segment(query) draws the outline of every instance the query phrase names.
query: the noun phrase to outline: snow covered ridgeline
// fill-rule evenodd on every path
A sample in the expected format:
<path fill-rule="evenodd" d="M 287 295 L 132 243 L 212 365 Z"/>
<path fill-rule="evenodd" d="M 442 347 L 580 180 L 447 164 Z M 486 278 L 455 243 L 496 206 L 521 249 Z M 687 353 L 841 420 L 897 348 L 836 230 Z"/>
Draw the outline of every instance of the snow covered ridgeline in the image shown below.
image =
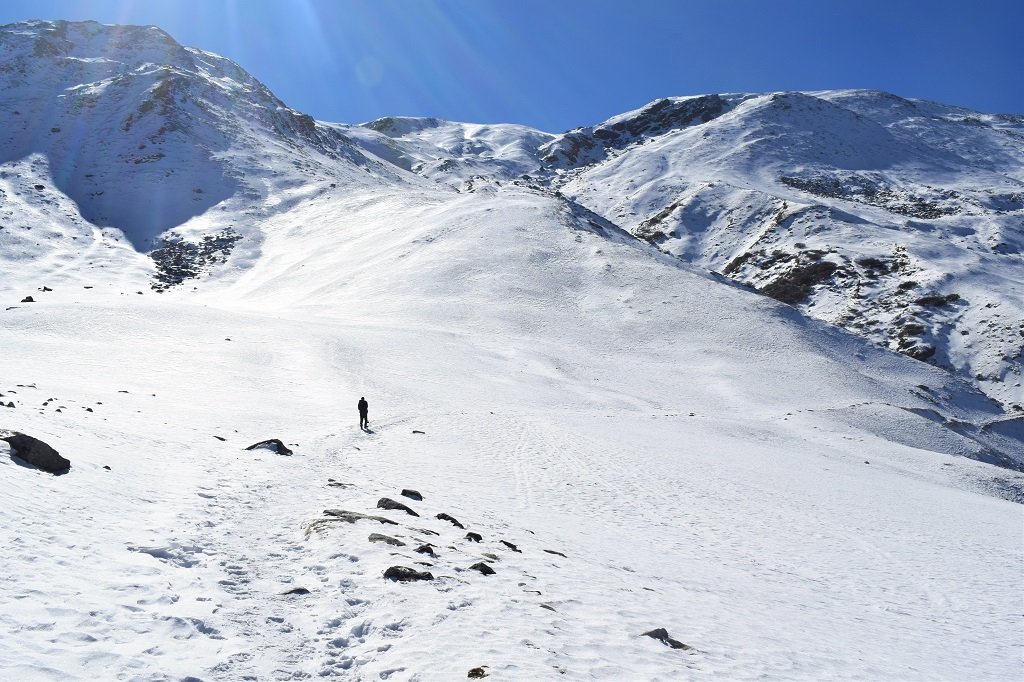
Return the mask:
<path fill-rule="evenodd" d="M 1024 300 L 1019 278 L 1024 242 L 1024 117 L 986 114 L 867 90 L 810 93 L 734 94 L 664 99 L 595 126 L 546 136 L 514 126 L 484 126 L 420 119 L 384 119 L 365 126 L 373 133 L 347 129 L 363 146 L 426 176 L 466 189 L 488 177 L 498 181 L 540 183 L 563 194 L 669 253 L 754 286 L 805 311 L 889 348 L 955 371 L 978 385 L 1014 413 L 1024 404 L 1021 382 Z M 956 305 L 927 305 L 942 298 Z"/>
<path fill-rule="evenodd" d="M 728 275 L 881 345 L 957 372 L 1016 414 L 1024 403 L 1020 378 L 1024 306 L 1017 272 L 1022 258 L 1024 119 L 1011 115 L 991 115 L 869 91 L 712 95 L 666 98 L 604 122 L 556 135 L 516 125 L 474 125 L 394 116 L 359 126 L 321 123 L 290 109 L 230 60 L 178 44 L 159 28 L 103 26 L 94 22 L 25 22 L 1 30 L 4 139 L 0 139 L 0 172 L 32 179 L 27 185 L 0 187 L 10 200 L 7 221 L 31 211 L 54 226 L 46 244 L 17 224 L 4 226 L 5 251 L 82 258 L 94 242 L 117 249 L 105 227 L 120 230 L 139 251 L 164 246 L 165 231 L 173 227 L 182 273 L 198 274 L 204 237 L 231 231 L 243 236 L 235 266 L 245 267 L 258 257 L 263 234 L 242 223 L 241 216 L 279 212 L 326 192 L 377 184 L 423 187 L 417 176 L 464 191 L 493 182 L 515 182 L 562 195 L 673 255 Z"/>
<path fill-rule="evenodd" d="M 315 123 L 353 140 L 354 160 L 255 124 L 234 126 L 228 102 L 204 122 L 224 126 L 227 149 L 208 158 L 239 183 L 233 195 L 164 234 L 158 255 L 172 286 L 153 294 L 154 261 L 131 246 L 132 225 L 94 227 L 56 183 L 46 149 L 5 164 L 0 327 L 1 427 L 37 436 L 73 461 L 70 473 L 59 477 L 30 469 L 0 451 L 0 539 L 7 569 L 0 578 L 0 676 L 15 679 L 464 679 L 472 670 L 495 679 L 1010 679 L 1019 673 L 1019 542 L 1021 473 L 987 464 L 1020 453 L 1020 433 L 995 405 L 955 375 L 884 350 L 666 254 L 618 229 L 592 198 L 568 192 L 585 169 L 547 172 L 540 149 L 558 137 L 514 126 L 378 125 L 384 131 Z M 723 122 L 757 97 L 727 101 L 715 119 L 678 108 L 684 134 Z M 614 146 L 605 164 L 657 145 L 657 115 L 636 130 L 656 141 Z M 383 576 L 395 565 L 431 573 L 433 580 L 394 583 Z M 424 494 L 406 503 L 421 517 L 378 506 L 409 487 Z M 880 257 L 858 266 L 904 281 L 906 267 Z M 373 434 L 357 430 L 354 400 L 367 394 Z M 126 116 L 143 102 L 110 90 L 109 106 Z M 292 456 L 245 446 L 281 437 Z M 343 520 L 338 511 L 388 518 L 395 523 Z"/>

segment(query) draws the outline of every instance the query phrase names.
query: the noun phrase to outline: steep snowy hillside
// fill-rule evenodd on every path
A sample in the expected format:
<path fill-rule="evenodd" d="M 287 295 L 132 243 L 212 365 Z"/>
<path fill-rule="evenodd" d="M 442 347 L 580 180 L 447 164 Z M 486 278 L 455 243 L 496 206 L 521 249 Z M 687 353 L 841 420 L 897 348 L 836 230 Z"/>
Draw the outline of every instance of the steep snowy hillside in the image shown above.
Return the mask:
<path fill-rule="evenodd" d="M 951 375 L 802 317 L 789 307 L 697 271 L 543 193 L 511 185 L 466 191 L 364 190 L 306 200 L 284 213 L 254 220 L 265 237 L 259 258 L 243 270 L 219 270 L 192 288 L 125 297 L 146 278 L 98 271 L 91 290 L 59 267 L 3 279 L 6 299 L 31 289 L 39 300 L 2 313 L 4 427 L 41 437 L 73 461 L 70 473 L 56 478 L 0 458 L 6 503 L 0 513 L 6 569 L 0 594 L 0 670 L 15 679 L 184 678 L 213 679 L 461 679 L 477 668 L 494 680 L 862 677 L 912 679 L 1011 678 L 1019 668 L 1015 605 L 1019 584 L 1022 474 L 972 460 L 1024 452 L 985 425 L 1000 417 L 993 404 Z M 425 582 L 391 582 L 383 574 L 394 565 L 427 572 Z M 370 399 L 370 432 L 356 429 L 354 402 L 362 394 Z M 293 455 L 242 448 L 269 438 L 283 438 Z M 641 635 L 662 627 L 684 650 Z M 399 499 L 420 516 L 379 507 Z"/>
<path fill-rule="evenodd" d="M 807 283 L 813 315 L 841 296 L 840 267 L 874 269 L 879 290 L 913 265 L 918 288 L 930 292 L 923 263 L 964 266 L 954 277 L 959 300 L 937 288 L 928 324 L 953 310 L 973 315 L 987 280 L 993 317 L 1007 314 L 1016 287 L 1009 246 L 981 251 L 982 228 L 951 230 L 976 214 L 1009 245 L 1017 204 L 913 219 L 932 231 L 885 223 L 889 216 L 956 204 L 877 191 L 825 196 L 814 173 L 861 173 L 920 189 L 944 158 L 959 196 L 970 193 L 949 139 L 930 129 L 927 162 L 894 163 L 917 139 L 903 109 L 869 93 L 680 98 L 558 137 L 524 128 L 393 118 L 355 126 L 315 122 L 287 108 L 235 64 L 175 43 L 158 29 L 30 21 L 1 28 L 0 221 L 0 541 L 0 679 L 23 680 L 348 680 L 1009 679 L 1020 677 L 1019 588 L 1024 556 L 1024 427 L 966 377 L 907 357 L 811 317 L 709 269 L 754 282 L 763 245 L 799 235 L 834 284 Z M 61 476 L 33 467 L 23 437 L 38 437 L 71 461 Z M 995 187 L 1017 148 L 1010 138 L 971 178 Z M 880 230 L 905 244 L 900 259 L 839 264 L 883 242 Z M 989 117 L 970 148 L 1017 124 Z M 358 396 L 370 400 L 370 429 L 355 426 Z M 971 328 L 982 346 L 995 338 L 988 327 Z M 815 210 L 827 214 L 813 229 L 802 221 Z M 886 302 L 863 287 L 865 305 Z M 970 269 L 961 251 L 986 260 Z M 963 338 L 963 358 L 981 357 Z"/>
<path fill-rule="evenodd" d="M 884 346 L 956 372 L 976 383 L 1011 412 L 1024 412 L 1024 389 L 1021 384 L 1024 304 L 1024 117 L 991 115 L 869 91 L 720 95 L 663 99 L 595 126 L 545 138 L 532 130 L 517 143 L 504 137 L 499 144 L 465 146 L 452 142 L 473 138 L 473 126 L 434 121 L 427 126 L 413 119 L 389 128 L 390 146 L 424 161 L 404 166 L 458 186 L 481 174 L 481 158 L 498 161 L 489 177 L 543 185 L 559 191 L 666 252 L 751 285 L 818 318 L 840 326 Z"/>
<path fill-rule="evenodd" d="M 240 67 L 222 57 L 179 45 L 159 28 L 108 26 L 92 22 L 38 21 L 0 27 L 0 190 L 3 204 L 0 258 L 8 259 L 15 255 L 89 262 L 95 252 L 124 245 L 115 242 L 127 238 L 129 250 L 150 251 L 164 232 L 175 227 L 180 235 L 246 232 L 235 220 L 238 213 L 287 208 L 288 202 L 275 204 L 287 188 L 300 197 L 335 184 L 358 185 L 397 178 L 396 169 L 366 157 L 339 132 L 287 107 Z M 46 220 L 48 227 L 42 235 L 23 217 L 26 211 Z"/>

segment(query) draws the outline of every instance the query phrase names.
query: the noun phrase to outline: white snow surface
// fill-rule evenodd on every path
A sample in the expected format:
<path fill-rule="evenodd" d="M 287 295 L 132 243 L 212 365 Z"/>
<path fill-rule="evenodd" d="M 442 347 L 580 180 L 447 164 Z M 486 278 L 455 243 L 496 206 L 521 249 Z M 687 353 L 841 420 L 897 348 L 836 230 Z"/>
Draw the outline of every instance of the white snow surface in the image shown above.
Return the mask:
<path fill-rule="evenodd" d="M 72 461 L 60 477 L 29 467 L 0 441 L 0 645 L 0 680 L 452 680 L 479 668 L 493 680 L 867 679 L 878 680 L 1017 680 L 1022 674 L 1021 598 L 1024 544 L 1022 427 L 964 377 L 882 348 L 641 241 L 597 215 L 598 193 L 567 198 L 583 172 L 570 170 L 561 195 L 547 181 L 516 178 L 562 138 L 515 128 L 397 119 L 384 131 L 269 117 L 231 103 L 259 89 L 216 100 L 225 144 L 216 154 L 196 153 L 190 134 L 166 143 L 176 173 L 194 180 L 233 179 L 231 193 L 173 226 L 188 241 L 230 228 L 240 239 L 194 277 L 159 294 L 151 288 L 155 262 L 139 246 L 161 233 L 86 216 L 57 174 L 58 145 L 31 145 L 2 162 L 0 250 L 0 428 L 41 438 Z M 478 173 L 484 161 L 469 159 L 446 178 L 431 150 L 460 144 L 503 164 L 501 172 Z M 83 26 L 36 23 L 4 27 L 4 33 L 36 40 L 40 31 L 82 32 Z M 430 581 L 401 583 L 382 578 L 391 565 L 430 571 Z M 187 51 L 235 83 L 250 82 L 211 54 Z M 293 455 L 243 448 L 272 437 L 285 441 Z M 358 429 L 355 403 L 363 395 L 370 403 L 370 431 Z M 726 95 L 731 115 L 759 104 L 754 96 Z M 392 520 L 346 522 L 324 510 L 347 510 Z M 657 627 L 691 648 L 677 650 L 643 634 Z M 384 496 L 408 504 L 420 517 L 376 507 Z M 857 93 L 830 93 L 828 107 L 859 99 Z M 371 533 L 388 535 L 403 546 L 369 541 Z M 68 57 L 86 61 L 98 55 L 77 47 Z M 306 133 L 281 133 L 285 120 Z M 414 551 L 430 542 L 436 557 Z M 470 569 L 483 561 L 495 575 Z"/>

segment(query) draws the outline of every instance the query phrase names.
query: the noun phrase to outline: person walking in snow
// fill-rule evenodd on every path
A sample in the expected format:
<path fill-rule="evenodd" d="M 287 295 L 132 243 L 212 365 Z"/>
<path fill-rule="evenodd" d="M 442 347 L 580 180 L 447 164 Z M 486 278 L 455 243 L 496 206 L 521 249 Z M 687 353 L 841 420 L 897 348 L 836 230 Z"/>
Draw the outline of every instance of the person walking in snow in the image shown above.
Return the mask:
<path fill-rule="evenodd" d="M 368 404 L 364 397 L 361 397 L 357 405 L 360 417 L 360 428 L 364 430 L 368 428 Z"/>

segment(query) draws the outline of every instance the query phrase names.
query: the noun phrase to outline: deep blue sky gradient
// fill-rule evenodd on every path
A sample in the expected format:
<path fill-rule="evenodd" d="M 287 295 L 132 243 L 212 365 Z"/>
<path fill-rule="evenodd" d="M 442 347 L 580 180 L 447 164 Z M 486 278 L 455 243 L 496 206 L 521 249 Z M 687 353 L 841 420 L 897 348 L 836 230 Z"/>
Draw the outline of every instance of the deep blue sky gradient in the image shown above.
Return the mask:
<path fill-rule="evenodd" d="M 722 92 L 870 88 L 997 113 L 1024 113 L 1024 0 L 562 0 L 3 0 L 0 4 L 0 24 L 27 19 L 93 19 L 106 23 L 156 24 L 184 44 L 228 56 L 267 85 L 287 104 L 323 120 L 354 123 L 389 115 L 434 116 L 458 121 L 521 123 L 552 132 L 595 123 L 664 96 Z"/>

